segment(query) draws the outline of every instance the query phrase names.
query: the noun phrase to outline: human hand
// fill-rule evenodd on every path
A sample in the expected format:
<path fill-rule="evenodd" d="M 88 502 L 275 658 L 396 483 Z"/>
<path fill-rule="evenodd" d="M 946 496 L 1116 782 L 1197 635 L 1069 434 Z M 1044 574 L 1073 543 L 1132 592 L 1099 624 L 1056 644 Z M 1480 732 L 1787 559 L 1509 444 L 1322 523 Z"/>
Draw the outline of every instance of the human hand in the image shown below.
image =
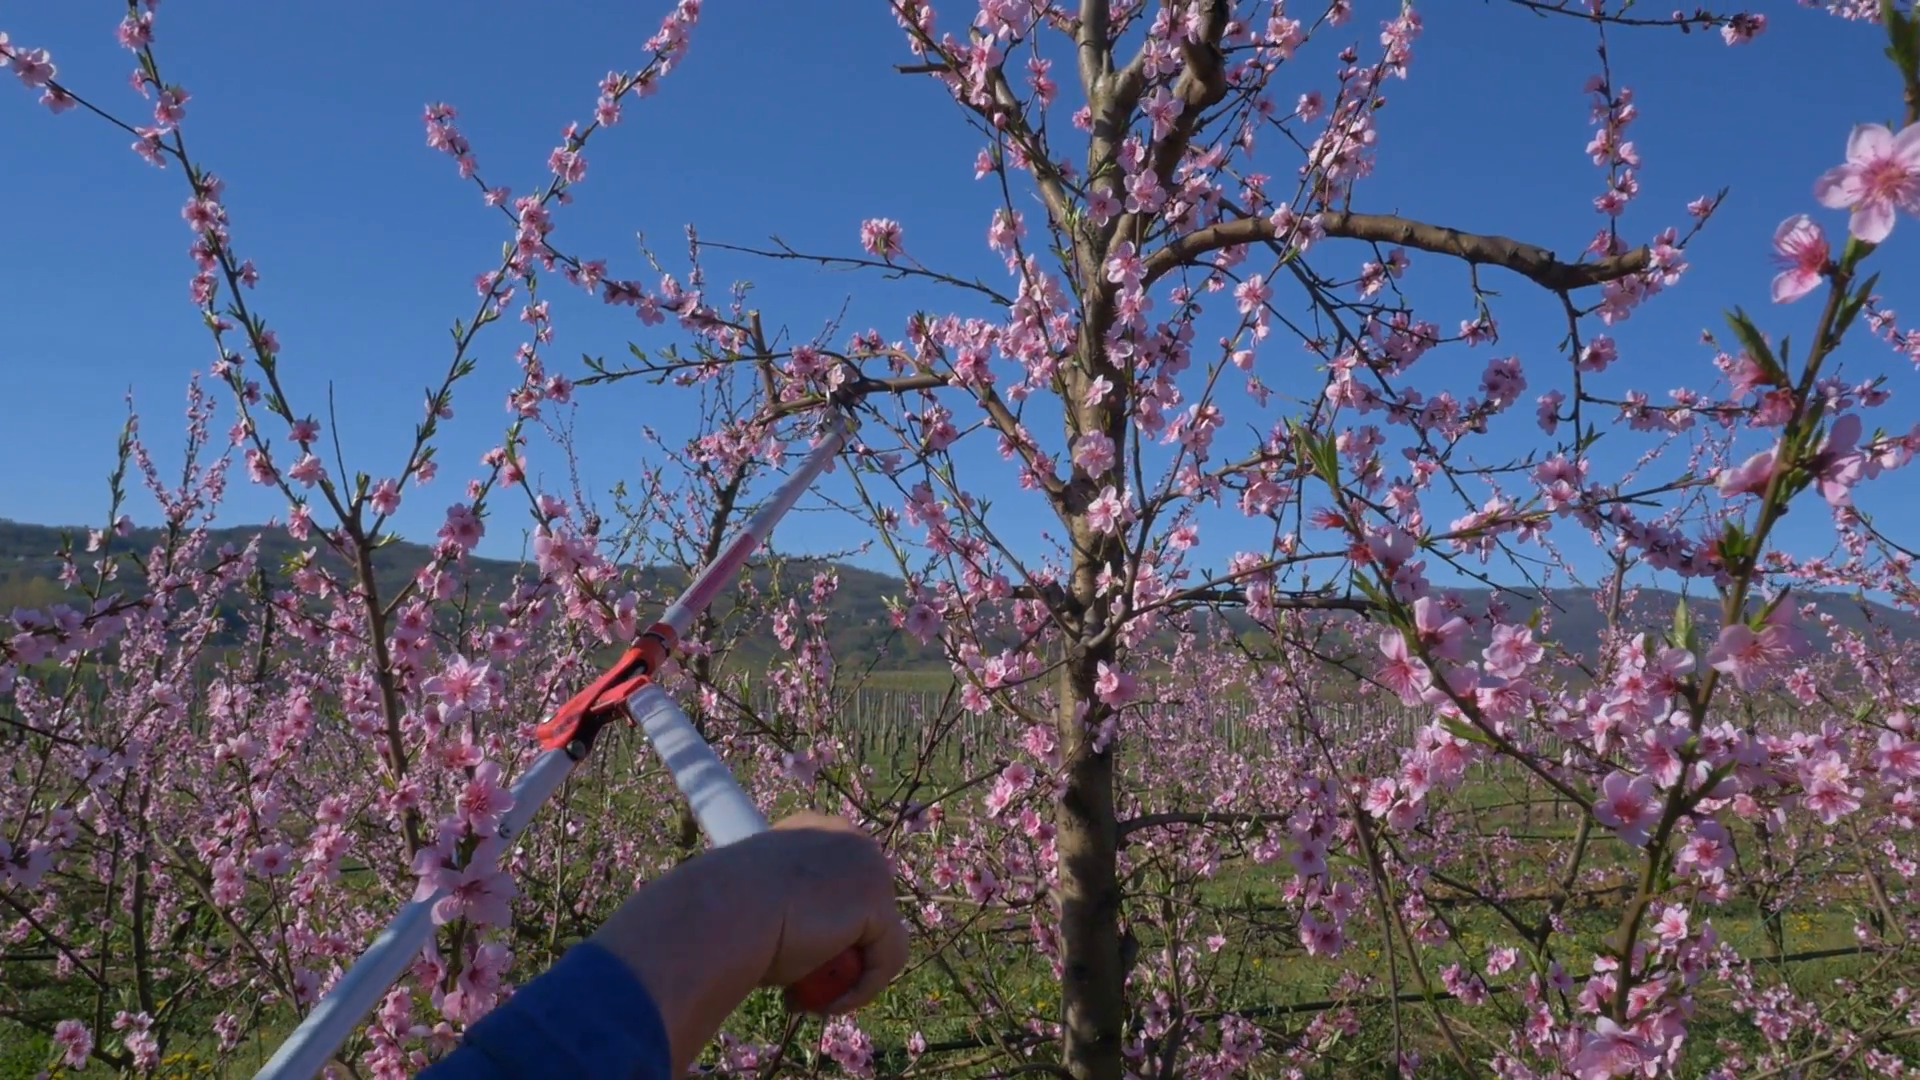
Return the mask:
<path fill-rule="evenodd" d="M 755 858 L 754 872 L 785 893 L 778 935 L 761 986 L 792 987 L 850 949 L 857 952 L 864 966 L 858 982 L 825 1010 L 830 1013 L 851 1011 L 873 1000 L 903 970 L 908 958 L 908 931 L 897 910 L 891 865 L 878 843 L 844 819 L 804 812 L 785 819 L 757 839 L 766 838 L 765 851 L 742 852 Z"/>
<path fill-rule="evenodd" d="M 676 1072 L 682 1072 L 756 986 L 792 986 L 851 947 L 860 953 L 864 970 L 855 986 L 825 1011 L 847 1012 L 871 1001 L 905 968 L 909 936 L 896 906 L 891 865 L 878 844 L 845 820 L 803 813 L 782 821 L 768 831 L 697 857 L 637 891 L 595 935 L 593 940 L 627 964 L 655 1000 L 672 1043 Z"/>

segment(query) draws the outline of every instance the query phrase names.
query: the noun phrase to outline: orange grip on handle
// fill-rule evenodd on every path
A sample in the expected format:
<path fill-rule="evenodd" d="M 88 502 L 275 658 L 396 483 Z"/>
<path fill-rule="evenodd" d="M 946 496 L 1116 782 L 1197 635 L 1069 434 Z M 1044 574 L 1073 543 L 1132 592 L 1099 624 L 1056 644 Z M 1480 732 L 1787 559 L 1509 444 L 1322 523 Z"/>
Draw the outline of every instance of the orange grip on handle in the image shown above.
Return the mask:
<path fill-rule="evenodd" d="M 857 985 L 865 970 L 864 962 L 857 948 L 850 947 L 787 989 L 785 997 L 789 1009 L 798 1012 L 821 1014 Z"/>

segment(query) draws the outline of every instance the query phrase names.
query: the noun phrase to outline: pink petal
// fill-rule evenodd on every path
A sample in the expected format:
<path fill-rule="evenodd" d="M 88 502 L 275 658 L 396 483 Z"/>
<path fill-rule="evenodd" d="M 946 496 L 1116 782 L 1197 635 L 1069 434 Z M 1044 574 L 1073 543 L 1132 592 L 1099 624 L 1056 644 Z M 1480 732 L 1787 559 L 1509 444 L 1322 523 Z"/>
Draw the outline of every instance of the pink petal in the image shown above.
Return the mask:
<path fill-rule="evenodd" d="M 1856 125 L 1850 134 L 1847 146 L 1847 162 L 1856 165 L 1866 165 L 1889 157 L 1893 154 L 1894 143 L 1893 134 L 1886 126 L 1878 124 Z"/>
<path fill-rule="evenodd" d="M 1835 421 L 1828 436 L 1827 445 L 1822 449 L 1832 453 L 1842 453 L 1853 450 L 1857 445 L 1863 430 L 1863 423 L 1858 413 L 1848 413 Z"/>
<path fill-rule="evenodd" d="M 1818 273 L 1801 269 L 1793 269 L 1778 274 L 1772 281 L 1772 297 L 1775 303 L 1789 303 L 1799 300 L 1819 286 L 1822 277 Z"/>
<path fill-rule="evenodd" d="M 1846 484 L 1833 479 L 1823 478 L 1818 481 L 1817 487 L 1823 499 L 1831 506 L 1837 508 L 1852 505 L 1850 487 Z"/>
<path fill-rule="evenodd" d="M 1900 164 L 1910 170 L 1920 169 L 1920 125 L 1909 125 L 1893 137 L 1891 156 Z"/>
<path fill-rule="evenodd" d="M 1817 227 L 1813 227 L 1807 215 L 1801 214 L 1786 219 L 1777 227 L 1773 242 L 1776 251 L 1789 258 L 1797 257 L 1798 252 L 1806 243 L 1808 239 L 1818 237 Z"/>
<path fill-rule="evenodd" d="M 1871 199 L 1859 203 L 1854 207 L 1850 222 L 1850 233 L 1865 243 L 1878 244 L 1885 241 L 1895 225 L 1895 212 L 1892 203 L 1885 199 Z"/>
<path fill-rule="evenodd" d="M 1831 209 L 1840 209 L 1853 206 L 1865 196 L 1866 188 L 1858 168 L 1850 165 L 1841 165 L 1831 169 L 1820 177 L 1814 185 L 1814 196 L 1821 205 Z"/>

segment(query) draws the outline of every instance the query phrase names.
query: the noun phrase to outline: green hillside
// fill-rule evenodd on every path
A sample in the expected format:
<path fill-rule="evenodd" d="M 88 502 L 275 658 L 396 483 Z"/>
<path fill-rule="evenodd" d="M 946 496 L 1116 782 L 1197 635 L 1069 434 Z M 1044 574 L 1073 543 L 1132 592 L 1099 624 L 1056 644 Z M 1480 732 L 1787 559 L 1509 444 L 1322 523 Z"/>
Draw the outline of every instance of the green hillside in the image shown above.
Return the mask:
<path fill-rule="evenodd" d="M 871 666 L 878 671 L 945 670 L 937 652 L 892 629 L 886 604 L 901 595 L 903 583 L 896 577 L 840 564 L 840 586 L 830 606 L 829 630 L 836 655 L 844 662 Z M 57 578 L 63 534 L 83 548 L 87 530 L 0 520 L 0 614 L 16 607 L 40 607 L 71 599 Z M 1602 605 L 1587 589 L 1554 590 L 1553 638 L 1575 652 L 1587 652 L 1596 644 L 1605 622 Z M 1854 630 L 1873 620 L 1904 640 L 1920 639 L 1920 619 L 1885 605 L 1835 593 L 1816 594 L 1819 608 Z M 276 572 L 287 560 L 320 543 L 298 544 L 282 530 L 253 526 L 214 530 L 214 550 L 227 543 L 242 546 L 259 534 L 266 568 Z M 428 557 L 429 549 L 417 543 L 393 542 L 375 553 L 376 579 L 384 596 L 393 596 Z M 488 597 L 505 597 L 517 580 L 533 576 L 531 565 L 509 560 L 477 558 L 470 560 L 474 590 Z M 1654 630 L 1668 622 L 1679 597 L 1670 591 L 1646 590 L 1627 612 L 1627 619 Z M 787 592 L 802 590 L 821 562 L 792 559 L 781 566 L 778 587 Z M 668 595 L 686 580 L 680 570 L 640 569 L 637 582 L 657 595 Z M 739 644 L 738 660 L 750 662 L 771 658 L 779 650 L 770 636 L 750 637 Z M 146 550 L 162 537 L 157 529 L 136 529 L 129 538 L 115 540 L 116 551 Z M 1510 612 L 1522 617 L 1540 602 L 1531 590 L 1507 590 L 1502 598 Z M 1717 601 L 1695 599 L 1691 604 L 1697 625 L 1717 625 Z M 1483 613 L 1494 591 L 1478 588 L 1457 590 L 1471 610 Z M 773 584 L 771 571 L 760 567 L 754 577 L 763 588 Z M 138 591 L 141 582 L 123 575 L 123 590 Z M 1241 618 L 1229 616 L 1231 625 L 1247 626 Z M 345 569 L 327 554 L 336 572 Z"/>

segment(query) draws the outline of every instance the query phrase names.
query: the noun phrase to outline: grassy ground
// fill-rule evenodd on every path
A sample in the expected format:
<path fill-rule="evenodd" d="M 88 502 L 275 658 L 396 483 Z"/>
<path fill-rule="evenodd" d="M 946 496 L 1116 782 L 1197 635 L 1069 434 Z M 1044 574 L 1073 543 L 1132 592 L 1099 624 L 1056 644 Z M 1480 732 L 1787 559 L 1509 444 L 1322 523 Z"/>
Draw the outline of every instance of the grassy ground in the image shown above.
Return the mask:
<path fill-rule="evenodd" d="M 868 688 L 881 691 L 892 690 L 933 693 L 943 692 L 953 685 L 953 677 L 950 672 L 937 669 L 924 670 L 876 671 L 867 676 L 865 682 Z"/>
<path fill-rule="evenodd" d="M 1306 957 L 1286 922 L 1258 914 L 1283 910 L 1282 891 L 1292 871 L 1283 863 L 1265 867 L 1231 862 L 1192 896 L 1203 925 L 1238 928 L 1227 948 L 1203 956 L 1202 974 L 1218 985 L 1233 1008 L 1257 1015 L 1270 1030 L 1269 1044 L 1300 1034 L 1356 973 L 1371 978 L 1373 986 L 1351 1000 L 1360 1030 L 1325 1049 L 1322 1076 L 1374 1075 L 1391 1054 L 1395 1007 L 1377 998 L 1389 983 L 1388 945 L 1382 937 L 1360 938 L 1337 960 Z M 862 1026 L 883 1049 L 882 1076 L 910 1064 L 898 1050 L 916 1032 L 933 1045 L 1002 1039 L 1016 1026 L 1007 1019 L 1058 1019 L 1058 988 L 1047 961 L 1027 944 L 1024 912 L 957 939 L 941 964 L 924 958 L 860 1018 Z M 1518 775 L 1481 770 L 1460 794 L 1483 832 L 1520 835 L 1539 857 L 1523 851 L 1503 887 L 1522 892 L 1547 880 L 1549 852 L 1573 835 L 1574 818 L 1537 799 L 1540 792 Z M 1514 995 L 1500 995 L 1477 1009 L 1449 1000 L 1403 1002 L 1396 1007 L 1409 1044 L 1435 1063 L 1430 1075 L 1449 1076 L 1435 1025 L 1436 1014 L 1465 1031 L 1482 1030 L 1498 1038 L 1522 1021 Z M 1720 1059 L 1717 1043 L 1759 1044 L 1752 1023 L 1727 1007 L 1725 992 L 1710 980 L 1703 985 L 1681 1077 L 1699 1076 Z M 1850 903 L 1813 901 L 1795 908 L 1782 920 L 1788 954 L 1852 947 L 1857 911 Z M 1578 977 L 1619 915 L 1617 897 L 1570 907 L 1557 953 Z M 1695 910 L 1746 956 L 1766 956 L 1773 948 L 1754 902 L 1741 899 L 1720 908 Z M 1446 908 L 1456 930 L 1457 959 L 1477 961 L 1494 945 L 1519 944 L 1515 932 L 1482 907 Z M 1835 1000 L 1835 981 L 1861 974 L 1873 959 L 1849 955 L 1781 966 L 1776 976 L 1810 997 Z M 33 1076 L 47 1065 L 48 1045 L 0 1022 L 0 1078 Z M 777 994 L 762 993 L 747 1003 L 733 1029 L 748 1038 L 776 1039 L 786 1021 Z M 181 1078 L 214 1075 L 209 1046 L 175 1046 L 159 1076 Z M 228 1074 L 250 1075 L 291 1028 L 284 1024 L 261 1027 Z M 1638 852 L 1596 830 L 1591 865 L 1616 868 L 1620 879 L 1637 867 Z M 938 693 L 950 683 L 938 673 L 904 672 L 875 676 L 874 689 Z M 1174 890 L 1173 883 L 1150 876 L 1134 883 L 1135 904 Z M 801 1059 L 818 1041 L 818 1025 L 808 1025 L 794 1044 Z M 1154 955 L 1167 944 L 1147 932 L 1141 942 L 1143 955 Z M 1468 1038 L 1470 1050 L 1484 1060 L 1500 1047 Z M 876 782 L 884 781 L 893 762 L 875 758 Z M 1524 980 L 1525 961 L 1495 983 Z M 966 918 L 972 906 L 958 902 L 948 908 L 955 918 Z M 960 1062 L 970 1055 L 962 1050 L 940 1059 Z M 1920 1059 L 1920 1045 L 1904 1048 Z"/>

